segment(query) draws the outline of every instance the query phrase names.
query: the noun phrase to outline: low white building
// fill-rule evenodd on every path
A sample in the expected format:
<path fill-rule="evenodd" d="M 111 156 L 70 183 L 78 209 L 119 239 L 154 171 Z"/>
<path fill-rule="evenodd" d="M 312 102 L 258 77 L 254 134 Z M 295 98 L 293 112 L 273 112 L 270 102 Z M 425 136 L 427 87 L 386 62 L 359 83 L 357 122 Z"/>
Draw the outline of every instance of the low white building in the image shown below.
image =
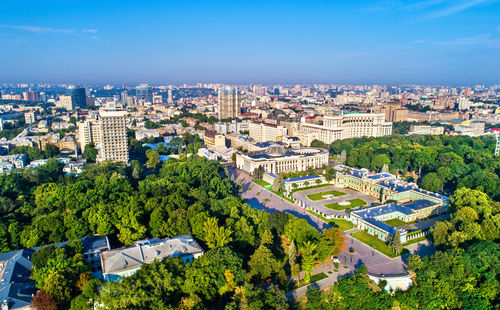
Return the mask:
<path fill-rule="evenodd" d="M 316 169 L 328 164 L 328 151 L 320 148 L 299 148 L 286 150 L 282 145 L 274 144 L 267 148 L 264 152 L 253 154 L 237 154 L 236 159 L 236 164 L 237 168 L 251 174 L 257 167 L 263 167 L 264 171 L 276 174 L 292 171 L 305 171 L 311 168 Z"/>
<path fill-rule="evenodd" d="M 135 245 L 130 247 L 101 252 L 101 263 L 104 279 L 107 281 L 117 281 L 124 277 L 133 275 L 140 269 L 142 265 L 151 263 L 156 259 L 162 260 L 167 257 L 180 257 L 184 263 L 188 263 L 200 257 L 204 252 L 203 250 L 192 236 L 188 235 L 184 235 L 161 240 L 157 239 L 144 240 L 135 242 Z"/>

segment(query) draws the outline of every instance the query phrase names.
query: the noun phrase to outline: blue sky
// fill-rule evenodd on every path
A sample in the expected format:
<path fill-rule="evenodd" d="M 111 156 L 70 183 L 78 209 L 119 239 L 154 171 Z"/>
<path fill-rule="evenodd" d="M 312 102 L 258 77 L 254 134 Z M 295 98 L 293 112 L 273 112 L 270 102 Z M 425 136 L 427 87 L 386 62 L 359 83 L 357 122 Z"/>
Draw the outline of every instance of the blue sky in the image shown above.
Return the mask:
<path fill-rule="evenodd" d="M 139 83 L 177 83 L 208 82 L 237 83 L 280 83 L 427 84 L 465 85 L 474 84 L 500 84 L 500 0 L 344 1 L 143 1 L 11 1 L 4 0 L 0 10 L 0 82 Z"/>

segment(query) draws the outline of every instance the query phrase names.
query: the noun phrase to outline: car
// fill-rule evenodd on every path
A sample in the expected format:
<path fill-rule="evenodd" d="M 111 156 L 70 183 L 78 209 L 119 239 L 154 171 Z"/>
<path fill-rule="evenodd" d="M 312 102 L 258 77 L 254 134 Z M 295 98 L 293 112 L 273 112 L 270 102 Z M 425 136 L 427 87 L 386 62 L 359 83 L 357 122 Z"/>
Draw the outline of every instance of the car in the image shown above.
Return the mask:
<path fill-rule="evenodd" d="M 334 257 L 333 258 L 333 262 L 336 263 L 340 263 L 340 259 L 336 256 Z"/>

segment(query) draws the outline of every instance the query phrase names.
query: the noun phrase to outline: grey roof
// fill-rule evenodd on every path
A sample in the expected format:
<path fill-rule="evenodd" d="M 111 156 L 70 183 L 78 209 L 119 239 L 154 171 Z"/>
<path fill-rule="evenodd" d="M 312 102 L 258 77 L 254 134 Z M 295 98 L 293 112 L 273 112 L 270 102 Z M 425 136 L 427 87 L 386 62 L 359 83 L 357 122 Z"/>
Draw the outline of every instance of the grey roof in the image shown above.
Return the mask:
<path fill-rule="evenodd" d="M 3 253 L 0 254 L 0 262 L 2 265 L 0 272 L 0 301 L 6 300 L 10 309 L 14 309 L 29 306 L 33 297 L 37 290 L 35 287 L 35 282 L 30 279 L 32 264 L 30 260 L 34 252 L 31 248 L 21 250 Z"/>
<path fill-rule="evenodd" d="M 317 175 L 310 175 L 306 176 L 296 177 L 285 179 L 284 182 L 287 183 L 299 181 L 304 181 L 313 180 L 321 178 L 321 176 Z"/>
<path fill-rule="evenodd" d="M 144 264 L 152 263 L 156 259 L 162 259 L 168 257 L 180 257 L 194 254 L 203 253 L 202 249 L 193 237 L 189 235 L 183 235 L 162 240 L 155 239 L 139 241 L 134 246 L 102 252 L 101 255 L 103 274 L 107 274 L 120 273 L 129 270 L 134 270 L 139 268 Z"/>

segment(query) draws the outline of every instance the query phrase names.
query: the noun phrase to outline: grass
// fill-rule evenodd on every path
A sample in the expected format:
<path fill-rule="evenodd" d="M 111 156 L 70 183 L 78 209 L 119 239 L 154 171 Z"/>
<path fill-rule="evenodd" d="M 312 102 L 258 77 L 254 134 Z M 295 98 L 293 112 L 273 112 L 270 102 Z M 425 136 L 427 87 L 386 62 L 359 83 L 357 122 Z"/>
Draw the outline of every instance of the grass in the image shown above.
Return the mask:
<path fill-rule="evenodd" d="M 306 283 L 302 283 L 297 287 L 301 287 L 315 282 L 319 281 L 328 277 L 325 273 L 317 273 L 319 274 L 312 275 L 310 278 L 310 282 Z"/>
<path fill-rule="evenodd" d="M 338 229 L 342 231 L 346 231 L 351 229 L 355 226 L 349 221 L 342 219 L 327 219 L 319 214 L 310 210 L 307 210 L 307 212 L 315 216 L 332 225 L 333 226 L 338 227 Z"/>
<path fill-rule="evenodd" d="M 253 180 L 253 182 L 265 188 L 266 187 L 268 187 L 272 185 L 262 180 Z"/>
<path fill-rule="evenodd" d="M 266 198 L 265 197 L 264 202 L 269 202 L 271 200 Z"/>
<path fill-rule="evenodd" d="M 386 224 L 394 227 L 402 225 L 406 223 L 407 222 L 402 221 L 401 219 L 395 218 L 390 220 L 385 221 Z"/>
<path fill-rule="evenodd" d="M 299 191 L 308 190 L 318 188 L 329 186 L 332 186 L 332 184 L 325 183 L 325 184 L 318 185 L 312 186 L 301 188 L 297 188 L 292 190 L 291 193 L 292 194 Z"/>
<path fill-rule="evenodd" d="M 343 210 L 350 208 L 355 208 L 357 207 L 366 205 L 366 203 L 364 200 L 356 198 L 357 199 L 346 200 L 351 203 L 348 205 L 341 205 L 338 203 L 332 203 L 324 205 L 324 207 L 331 209 L 340 211 Z"/>
<path fill-rule="evenodd" d="M 386 255 L 390 257 L 395 257 L 390 247 L 385 244 L 385 242 L 363 231 L 359 231 L 350 235 L 373 248 Z"/>
<path fill-rule="evenodd" d="M 416 243 L 426 240 L 430 240 L 430 236 L 424 236 L 417 238 L 407 242 L 401 245 L 406 246 Z"/>
<path fill-rule="evenodd" d="M 340 191 L 332 190 L 330 191 L 323 192 L 312 194 L 307 195 L 307 198 L 313 201 L 323 200 L 325 195 L 332 195 L 336 197 L 340 197 L 341 196 L 346 195 L 346 193 Z"/>

